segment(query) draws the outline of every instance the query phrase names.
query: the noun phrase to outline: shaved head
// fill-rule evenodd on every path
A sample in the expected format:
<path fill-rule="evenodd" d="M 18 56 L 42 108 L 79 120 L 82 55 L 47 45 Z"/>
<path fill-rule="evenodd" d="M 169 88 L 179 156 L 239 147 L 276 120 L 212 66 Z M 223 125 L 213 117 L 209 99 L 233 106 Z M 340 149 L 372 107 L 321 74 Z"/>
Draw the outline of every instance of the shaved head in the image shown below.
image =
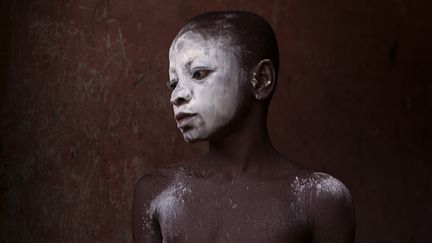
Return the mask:
<path fill-rule="evenodd" d="M 182 133 L 186 141 L 191 142 L 216 139 L 236 130 L 248 121 L 249 112 L 255 111 L 257 119 L 265 120 L 267 111 L 276 83 L 276 75 L 279 63 L 277 42 L 271 27 L 264 19 L 252 13 L 243 11 L 230 11 L 228 12 L 210 12 L 195 17 L 186 23 L 172 42 L 169 53 L 169 86 L 171 90 L 171 102 L 178 127 Z"/>
<path fill-rule="evenodd" d="M 271 60 L 277 76 L 279 64 L 279 55 L 278 46 L 274 32 L 270 25 L 261 17 L 253 13 L 245 11 L 221 11 L 217 12 L 210 12 L 199 15 L 193 18 L 186 23 L 176 37 L 182 36 L 185 33 L 191 31 L 200 33 L 204 38 L 213 39 L 224 38 L 228 40 L 239 53 L 238 54 L 240 63 L 245 71 L 249 72 L 249 70 L 262 60 L 267 59 Z"/>

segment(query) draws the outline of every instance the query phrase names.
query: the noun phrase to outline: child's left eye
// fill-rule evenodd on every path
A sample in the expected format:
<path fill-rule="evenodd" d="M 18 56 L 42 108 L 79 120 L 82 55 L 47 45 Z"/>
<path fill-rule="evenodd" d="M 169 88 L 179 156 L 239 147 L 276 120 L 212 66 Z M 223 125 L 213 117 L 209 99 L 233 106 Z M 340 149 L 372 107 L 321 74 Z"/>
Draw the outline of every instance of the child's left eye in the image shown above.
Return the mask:
<path fill-rule="evenodd" d="M 211 71 L 212 70 L 208 70 L 202 69 L 203 70 L 198 70 L 193 72 L 192 77 L 193 78 L 195 79 L 200 80 L 208 76 Z"/>

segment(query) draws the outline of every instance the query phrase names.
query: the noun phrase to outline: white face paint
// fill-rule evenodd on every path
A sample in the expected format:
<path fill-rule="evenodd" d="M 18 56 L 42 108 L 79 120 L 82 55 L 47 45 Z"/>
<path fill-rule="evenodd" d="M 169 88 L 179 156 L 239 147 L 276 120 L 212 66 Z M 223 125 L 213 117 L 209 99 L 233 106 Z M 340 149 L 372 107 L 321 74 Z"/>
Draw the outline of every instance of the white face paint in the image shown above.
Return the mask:
<path fill-rule="evenodd" d="M 199 33 L 189 31 L 177 37 L 172 43 L 169 54 L 170 68 L 169 72 L 170 80 L 170 87 L 172 88 L 171 101 L 178 127 L 182 133 L 184 138 L 188 142 L 192 142 L 211 139 L 212 136 L 231 121 L 232 121 L 239 110 L 245 95 L 245 82 L 243 82 L 244 75 L 237 59 L 235 49 L 226 38 L 210 38 L 206 39 Z"/>

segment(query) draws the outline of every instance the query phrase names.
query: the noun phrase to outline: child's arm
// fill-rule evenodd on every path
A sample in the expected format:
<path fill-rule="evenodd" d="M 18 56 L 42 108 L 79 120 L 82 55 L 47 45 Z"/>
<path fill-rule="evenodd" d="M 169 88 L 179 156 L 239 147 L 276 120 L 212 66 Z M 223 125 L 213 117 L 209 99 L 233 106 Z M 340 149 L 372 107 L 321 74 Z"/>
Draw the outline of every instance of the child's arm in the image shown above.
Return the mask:
<path fill-rule="evenodd" d="M 151 211 L 151 201 L 156 189 L 160 187 L 160 184 L 158 187 L 158 181 L 154 175 L 148 175 L 143 177 L 142 177 L 136 185 L 135 190 L 133 202 L 132 213 L 132 219 L 133 241 L 135 243 L 158 243 L 162 242 L 162 236 L 160 230 L 159 223 L 154 212 Z"/>
<path fill-rule="evenodd" d="M 350 191 L 338 180 L 324 173 L 320 173 L 318 182 L 313 189 L 311 187 L 310 202 L 310 222 L 313 234 L 313 243 L 353 243 L 355 230 L 354 215 Z"/>

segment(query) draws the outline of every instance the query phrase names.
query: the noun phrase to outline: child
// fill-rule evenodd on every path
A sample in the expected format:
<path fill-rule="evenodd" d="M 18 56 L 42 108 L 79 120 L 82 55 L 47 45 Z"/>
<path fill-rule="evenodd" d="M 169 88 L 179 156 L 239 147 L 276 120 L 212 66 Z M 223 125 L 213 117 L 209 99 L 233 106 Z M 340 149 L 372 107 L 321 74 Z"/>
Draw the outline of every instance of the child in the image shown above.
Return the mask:
<path fill-rule="evenodd" d="M 242 11 L 205 13 L 190 20 L 176 36 L 169 50 L 169 86 L 172 90 L 171 101 L 178 128 L 187 142 L 208 141 L 210 150 L 198 159 L 172 166 L 158 169 L 152 173 L 143 177 L 136 185 L 132 215 L 134 242 L 292 242 L 337 243 L 354 242 L 354 219 L 350 193 L 340 181 L 324 173 L 311 172 L 286 159 L 276 152 L 269 139 L 266 124 L 268 106 L 276 85 L 278 70 L 278 47 L 273 31 L 267 22 L 253 13 Z"/>

